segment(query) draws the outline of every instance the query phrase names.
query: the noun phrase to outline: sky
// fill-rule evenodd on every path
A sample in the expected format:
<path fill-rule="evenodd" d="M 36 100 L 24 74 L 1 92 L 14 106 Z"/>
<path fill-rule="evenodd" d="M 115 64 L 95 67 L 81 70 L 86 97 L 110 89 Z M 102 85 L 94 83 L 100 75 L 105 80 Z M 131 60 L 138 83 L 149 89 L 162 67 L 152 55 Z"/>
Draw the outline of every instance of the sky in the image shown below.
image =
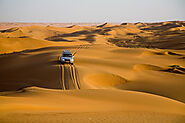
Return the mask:
<path fill-rule="evenodd" d="M 71 23 L 88 22 L 92 23 L 97 22 L 95 23 L 104 22 L 116 23 L 129 22 L 155 22 L 164 21 L 181 20 L 185 20 L 185 0 L 0 0 L 0 22 L 34 22 L 57 23 Z"/>

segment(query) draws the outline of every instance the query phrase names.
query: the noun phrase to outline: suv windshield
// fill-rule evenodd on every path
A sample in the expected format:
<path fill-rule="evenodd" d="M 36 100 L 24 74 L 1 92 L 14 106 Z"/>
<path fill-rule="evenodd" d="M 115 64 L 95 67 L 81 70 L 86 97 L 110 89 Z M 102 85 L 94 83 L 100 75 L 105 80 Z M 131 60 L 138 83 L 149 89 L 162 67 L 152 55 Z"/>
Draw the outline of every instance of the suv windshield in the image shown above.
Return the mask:
<path fill-rule="evenodd" d="M 63 57 L 72 57 L 72 54 L 63 54 Z"/>

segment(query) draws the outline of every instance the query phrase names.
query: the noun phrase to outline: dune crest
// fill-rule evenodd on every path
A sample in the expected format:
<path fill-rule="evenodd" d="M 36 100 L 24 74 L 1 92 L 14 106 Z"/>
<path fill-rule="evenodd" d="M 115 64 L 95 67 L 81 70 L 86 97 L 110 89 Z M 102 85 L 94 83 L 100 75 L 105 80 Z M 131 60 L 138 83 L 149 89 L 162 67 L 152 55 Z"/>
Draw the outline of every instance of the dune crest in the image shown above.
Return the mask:
<path fill-rule="evenodd" d="M 73 25 L 71 26 L 67 27 L 70 28 L 76 29 L 74 28 L 79 28 L 81 27 L 77 25 Z"/>
<path fill-rule="evenodd" d="M 12 103 L 6 104 L 4 104 L 3 108 L 1 105 L 0 111 L 1 113 L 5 111 L 5 109 L 7 109 L 12 112 L 17 110 L 16 107 L 21 111 L 22 110 L 29 110 L 33 112 L 35 111 L 42 110 L 49 110 L 65 112 L 89 112 L 116 111 L 126 111 L 131 108 L 136 111 L 144 111 L 151 112 L 149 111 L 168 113 L 185 114 L 184 110 L 185 106 L 183 103 L 173 100 L 155 95 L 138 92 L 131 91 L 127 91 L 105 90 L 95 90 L 67 91 L 57 90 L 47 89 L 35 87 L 29 87 L 18 91 L 13 92 L 7 95 L 1 96 L 0 95 L 1 100 L 7 101 L 12 99 Z M 31 109 L 30 105 L 31 105 L 30 101 L 28 100 L 31 100 L 32 104 L 37 104 L 35 108 Z M 137 100 L 138 98 L 147 100 L 145 102 Z M 99 106 L 95 105 L 93 105 L 97 103 L 101 100 L 103 102 L 99 103 Z M 46 102 L 45 101 L 49 96 L 50 98 L 51 99 Z M 16 97 L 22 97 L 22 98 L 18 99 L 14 97 Z M 160 105 L 155 102 L 161 102 Z M 146 104 L 143 108 L 143 103 Z M 88 105 L 90 105 L 93 107 L 88 107 Z M 177 106 L 174 109 L 173 106 Z M 18 103 L 19 107 L 17 107 Z M 110 107 L 108 106 L 113 105 Z M 73 102 L 70 101 L 73 100 Z M 23 107 L 20 106 L 23 105 Z M 149 100 L 146 99 L 151 99 Z M 74 107 L 72 108 L 69 107 Z"/>
<path fill-rule="evenodd" d="M 99 28 L 100 27 L 104 27 L 102 28 L 106 27 L 110 27 L 113 26 L 109 23 L 107 22 L 101 25 L 96 26 Z"/>
<path fill-rule="evenodd" d="M 155 71 L 165 70 L 162 68 L 157 66 L 146 64 L 138 64 L 134 66 L 134 70 L 157 70 Z"/>

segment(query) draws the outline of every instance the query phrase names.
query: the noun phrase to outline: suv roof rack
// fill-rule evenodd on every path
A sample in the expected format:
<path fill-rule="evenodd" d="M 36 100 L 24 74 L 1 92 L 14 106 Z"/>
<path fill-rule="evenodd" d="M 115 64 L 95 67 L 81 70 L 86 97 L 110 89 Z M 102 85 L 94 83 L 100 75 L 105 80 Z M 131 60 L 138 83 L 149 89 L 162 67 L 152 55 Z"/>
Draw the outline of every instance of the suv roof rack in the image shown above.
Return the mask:
<path fill-rule="evenodd" d="M 72 54 L 70 50 L 64 50 L 63 53 Z"/>

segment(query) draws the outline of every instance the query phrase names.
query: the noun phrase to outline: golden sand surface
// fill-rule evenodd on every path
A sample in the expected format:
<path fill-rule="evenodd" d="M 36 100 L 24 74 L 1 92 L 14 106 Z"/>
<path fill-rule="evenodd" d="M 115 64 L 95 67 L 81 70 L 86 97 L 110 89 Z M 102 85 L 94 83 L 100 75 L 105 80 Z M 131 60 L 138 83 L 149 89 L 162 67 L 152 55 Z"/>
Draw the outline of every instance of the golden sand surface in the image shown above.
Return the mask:
<path fill-rule="evenodd" d="M 96 26 L 81 26 L 75 25 L 67 27 L 60 27 L 33 25 L 9 28 L 0 31 L 0 122 L 4 123 L 9 122 L 19 123 L 22 122 L 40 122 L 46 123 L 54 122 L 75 123 L 79 122 L 90 123 L 100 122 L 101 123 L 113 122 L 118 123 L 126 122 L 143 123 L 181 123 L 185 122 L 185 61 L 185 32 L 184 28 L 185 22 L 181 21 L 171 21 L 173 22 L 150 23 L 124 23 L 120 25 L 114 25 L 107 23 Z M 74 65 L 61 65 L 59 58 L 63 50 L 71 50 L 74 54 Z"/>

